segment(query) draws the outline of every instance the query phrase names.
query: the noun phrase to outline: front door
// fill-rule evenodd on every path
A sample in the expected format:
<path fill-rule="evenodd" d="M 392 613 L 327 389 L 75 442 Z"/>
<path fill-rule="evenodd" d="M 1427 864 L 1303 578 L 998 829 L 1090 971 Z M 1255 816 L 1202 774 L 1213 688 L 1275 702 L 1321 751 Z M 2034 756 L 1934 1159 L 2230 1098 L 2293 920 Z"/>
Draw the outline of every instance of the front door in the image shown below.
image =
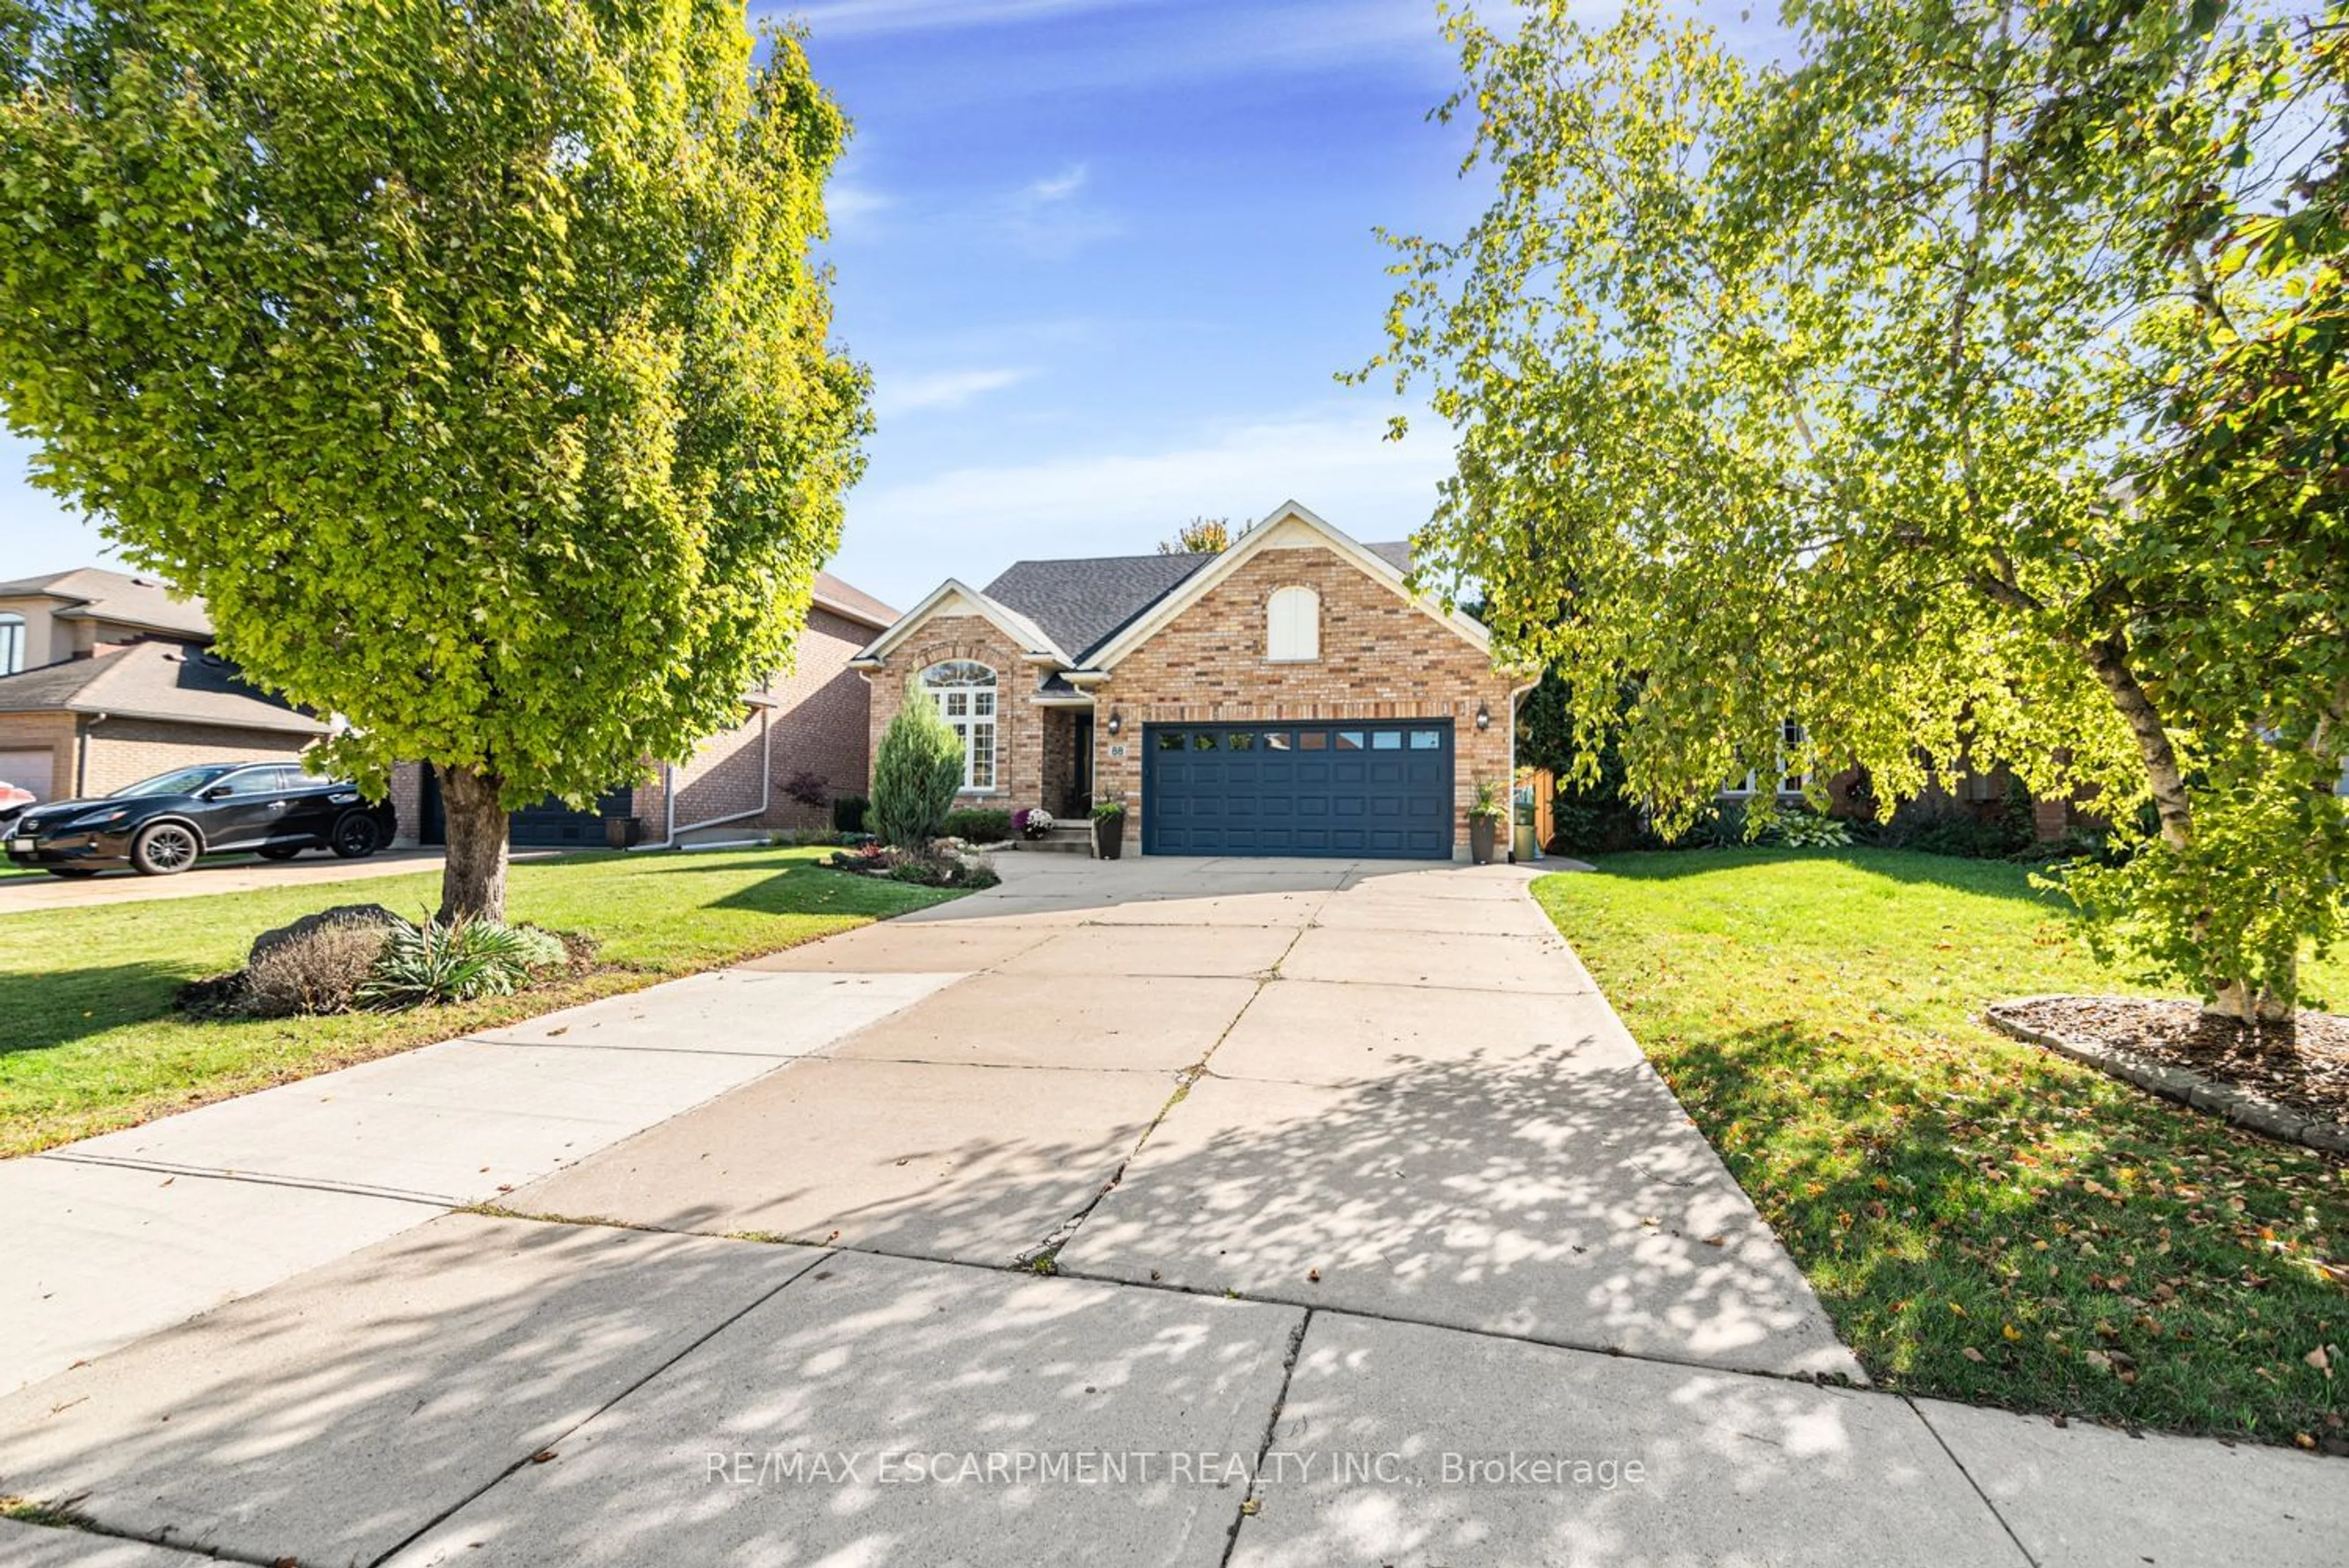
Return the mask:
<path fill-rule="evenodd" d="M 1075 716 L 1073 741 L 1075 752 L 1071 796 L 1064 805 L 1063 815 L 1081 819 L 1090 814 L 1094 781 L 1094 751 L 1095 720 L 1090 711 Z"/>

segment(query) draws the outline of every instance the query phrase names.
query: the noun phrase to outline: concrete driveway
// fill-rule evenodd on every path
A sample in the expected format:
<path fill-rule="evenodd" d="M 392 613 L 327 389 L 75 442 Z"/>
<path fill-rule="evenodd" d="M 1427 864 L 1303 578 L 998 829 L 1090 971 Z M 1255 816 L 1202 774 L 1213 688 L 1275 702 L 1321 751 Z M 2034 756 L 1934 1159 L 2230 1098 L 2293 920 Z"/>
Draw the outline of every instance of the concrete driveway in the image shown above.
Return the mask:
<path fill-rule="evenodd" d="M 1006 856 L 1004 888 L 758 962 L 199 1111 L 0 1169 L 31 1230 L 16 1251 L 49 1293 L 9 1312 L 13 1339 L 71 1313 L 80 1340 L 50 1339 L 41 1379 L 0 1404 L 0 1492 L 69 1506 L 102 1532 L 270 1563 L 1028 1564 L 1047 1554 L 1133 1563 L 1398 1564 L 2331 1562 L 2349 1514 L 2332 1461 L 2101 1432 L 1832 1386 L 1861 1376 L 1799 1274 L 1508 869 Z M 0 1521 L 0 1559 L 93 1563 L 135 1549 L 95 1534 L 29 1536 Z M 208 1313 L 155 1282 L 177 1270 L 203 1276 Z"/>

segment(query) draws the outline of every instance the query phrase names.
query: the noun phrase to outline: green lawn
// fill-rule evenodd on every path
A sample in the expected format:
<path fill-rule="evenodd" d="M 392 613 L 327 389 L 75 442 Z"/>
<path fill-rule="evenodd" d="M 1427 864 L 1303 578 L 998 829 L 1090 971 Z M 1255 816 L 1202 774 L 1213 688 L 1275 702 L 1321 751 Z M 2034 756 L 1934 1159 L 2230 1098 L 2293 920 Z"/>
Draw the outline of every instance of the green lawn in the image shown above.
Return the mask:
<path fill-rule="evenodd" d="M 597 971 L 525 994 L 407 1013 L 253 1021 L 191 1021 L 172 1012 L 171 996 L 182 981 L 237 968 L 256 933 L 333 903 L 372 901 L 419 918 L 438 904 L 439 873 L 0 916 L 0 1155 L 17 1155 L 202 1103 L 782 948 L 954 896 L 824 870 L 814 848 L 640 855 L 588 854 L 517 863 L 511 872 L 509 918 L 597 938 Z"/>
<path fill-rule="evenodd" d="M 1980 1024 L 1984 1003 L 2034 992 L 2141 991 L 2085 955 L 2049 898 L 2015 867 L 1886 851 L 1737 851 L 1630 855 L 1601 860 L 1599 874 L 1545 877 L 1534 891 L 1607 991 L 1632 1033 L 1795 1257 L 1873 1377 L 1900 1390 L 2177 1430 L 2337 1446 L 2349 1401 L 2349 1292 L 2317 1265 L 2349 1262 L 2349 1173 L 2312 1153 L 2243 1134 Z M 2337 961 L 2310 969 L 2317 996 L 2349 998 L 2349 971 Z M 2331 1377 L 2304 1359 L 2330 1345 Z"/>

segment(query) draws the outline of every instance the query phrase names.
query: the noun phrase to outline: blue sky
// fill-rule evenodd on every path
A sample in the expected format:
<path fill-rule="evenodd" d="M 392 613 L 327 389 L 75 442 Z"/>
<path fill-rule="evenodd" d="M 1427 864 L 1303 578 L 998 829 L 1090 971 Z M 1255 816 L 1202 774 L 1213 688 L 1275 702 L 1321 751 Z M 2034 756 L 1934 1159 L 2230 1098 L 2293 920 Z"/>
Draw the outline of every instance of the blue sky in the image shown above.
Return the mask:
<path fill-rule="evenodd" d="M 1398 445 L 1379 439 L 1396 403 L 1385 388 L 1341 388 L 1332 378 L 1374 353 L 1391 284 L 1371 226 L 1457 234 L 1478 205 L 1477 189 L 1455 177 L 1465 132 L 1427 121 L 1458 72 L 1429 0 L 811 0 L 800 5 L 816 69 L 855 120 L 855 138 L 832 192 L 838 337 L 874 371 L 879 424 L 834 570 L 902 608 L 950 574 L 982 582 L 1016 556 L 1143 552 L 1194 514 L 1255 518 L 1291 494 L 1361 538 L 1400 538 L 1424 519 L 1450 456 L 1436 429 Z M 107 555 L 98 532 L 23 483 L 29 448 L 0 437 L 0 576 L 63 568 Z"/>

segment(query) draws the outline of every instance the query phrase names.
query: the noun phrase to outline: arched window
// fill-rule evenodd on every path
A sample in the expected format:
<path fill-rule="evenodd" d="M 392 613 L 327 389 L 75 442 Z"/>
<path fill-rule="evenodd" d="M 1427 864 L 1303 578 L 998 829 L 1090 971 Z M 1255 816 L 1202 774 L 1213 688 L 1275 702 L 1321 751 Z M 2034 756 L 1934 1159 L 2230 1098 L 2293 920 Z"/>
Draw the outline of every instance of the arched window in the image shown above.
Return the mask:
<path fill-rule="evenodd" d="M 26 624 L 23 616 L 11 612 L 0 612 L 0 676 L 19 672 L 24 667 Z"/>
<path fill-rule="evenodd" d="M 1287 587 L 1273 592 L 1267 604 L 1267 659 L 1278 661 L 1312 660 L 1319 659 L 1319 596 L 1311 587 Z"/>
<path fill-rule="evenodd" d="M 952 660 L 933 665 L 922 672 L 923 688 L 937 704 L 943 718 L 962 740 L 965 758 L 964 788 L 975 791 L 994 789 L 996 781 L 997 675 L 988 666 L 969 660 Z"/>

